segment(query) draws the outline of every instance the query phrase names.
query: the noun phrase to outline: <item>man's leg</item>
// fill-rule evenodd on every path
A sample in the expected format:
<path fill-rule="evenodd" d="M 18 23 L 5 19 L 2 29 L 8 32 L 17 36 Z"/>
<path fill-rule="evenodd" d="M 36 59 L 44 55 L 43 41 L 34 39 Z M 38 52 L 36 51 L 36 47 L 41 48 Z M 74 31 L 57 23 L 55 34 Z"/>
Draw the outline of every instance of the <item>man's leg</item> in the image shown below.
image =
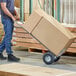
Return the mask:
<path fill-rule="evenodd" d="M 13 22 L 10 18 L 9 20 L 6 20 L 5 24 L 6 22 L 5 27 L 6 25 L 5 32 L 5 45 L 6 51 L 8 55 L 8 60 L 10 61 L 14 61 L 18 62 L 20 59 L 16 57 L 12 54 L 13 52 L 11 48 L 11 43 L 13 31 L 14 25 L 13 26 Z"/>
<path fill-rule="evenodd" d="M 13 21 L 11 19 L 6 20 L 6 19 L 2 19 L 2 22 L 4 26 L 5 35 L 1 44 L 0 44 L 0 53 L 3 53 L 4 49 L 5 49 L 5 43 L 7 41 L 10 44 L 11 40 L 12 40 L 12 33 L 13 33 L 13 28 L 15 27 L 13 26 Z M 8 50 L 7 52 L 9 52 L 9 50 L 11 49 L 11 46 L 10 49 Z M 7 26 L 9 26 L 7 27 Z M 8 37 L 9 36 L 9 37 Z M 7 38 L 8 38 L 8 39 Z M 10 46 L 10 45 L 9 46 Z M 8 48 L 7 49 L 8 49 Z"/>
<path fill-rule="evenodd" d="M 3 41 L 0 45 L 0 53 L 4 53 L 3 52 L 5 48 L 5 45 Z"/>
<path fill-rule="evenodd" d="M 5 37 L 6 39 L 5 35 L 4 37 L 1 44 L 0 45 L 0 58 L 1 60 L 5 60 L 7 58 L 3 56 L 3 52 L 5 48 Z M 2 21 L 4 28 L 4 32 L 6 30 L 5 21 L 3 18 Z"/>
<path fill-rule="evenodd" d="M 5 45 L 4 42 L 0 45 L 0 60 L 6 60 L 6 57 L 3 56 L 3 52 L 5 48 Z M 3 40 L 4 41 L 4 40 Z"/>
<path fill-rule="evenodd" d="M 5 46 L 7 54 L 12 54 L 13 52 L 11 48 L 11 42 L 13 30 L 13 26 L 14 28 L 12 21 L 9 19 L 7 19 L 4 23 L 5 36 L 4 43 L 5 41 Z"/>
<path fill-rule="evenodd" d="M 3 56 L 3 52 L 5 48 L 5 46 L 4 42 L 0 45 L 0 59 L 2 60 L 6 60 L 6 57 Z M 4 41 L 4 39 L 2 40 Z"/>

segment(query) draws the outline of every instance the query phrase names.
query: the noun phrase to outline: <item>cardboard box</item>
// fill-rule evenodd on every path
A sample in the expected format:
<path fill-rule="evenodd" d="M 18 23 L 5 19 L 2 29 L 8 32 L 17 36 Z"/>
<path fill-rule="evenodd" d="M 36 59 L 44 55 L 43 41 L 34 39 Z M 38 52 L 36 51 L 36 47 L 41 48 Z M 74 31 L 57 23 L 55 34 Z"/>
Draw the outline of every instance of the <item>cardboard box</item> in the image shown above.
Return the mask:
<path fill-rule="evenodd" d="M 43 17 L 39 23 L 32 32 L 32 35 L 38 39 L 43 45 L 56 55 L 58 55 L 64 48 L 66 50 L 70 45 L 73 41 L 75 37 L 74 36 L 70 31 L 64 28 L 61 24 L 56 21 L 58 20 L 56 20 L 51 16 L 49 16 L 42 11 L 41 10 L 37 10 L 37 11 L 41 11 L 40 13 L 44 16 L 41 17 Z M 38 15 L 40 16 L 39 13 Z"/>
<path fill-rule="evenodd" d="M 24 27 L 23 25 L 22 27 L 26 29 L 26 31 L 27 29 L 30 34 L 32 31 L 39 22 L 41 20 L 42 16 L 40 15 L 37 14 L 39 13 L 33 12 L 30 17 L 29 17 L 25 23 Z"/>
<path fill-rule="evenodd" d="M 40 42 L 42 43 L 40 44 L 42 44 L 49 50 L 54 54 L 58 56 L 61 52 L 62 54 L 64 50 L 65 53 L 65 50 L 69 47 L 76 37 L 76 36 L 75 36 L 67 29 L 65 29 L 65 27 L 61 25 L 58 21 L 51 16 L 47 15 L 43 10 L 39 9 L 37 9 L 37 11 L 36 9 L 30 17 L 25 24 L 25 26 L 21 26 L 24 28 L 31 34 Z"/>

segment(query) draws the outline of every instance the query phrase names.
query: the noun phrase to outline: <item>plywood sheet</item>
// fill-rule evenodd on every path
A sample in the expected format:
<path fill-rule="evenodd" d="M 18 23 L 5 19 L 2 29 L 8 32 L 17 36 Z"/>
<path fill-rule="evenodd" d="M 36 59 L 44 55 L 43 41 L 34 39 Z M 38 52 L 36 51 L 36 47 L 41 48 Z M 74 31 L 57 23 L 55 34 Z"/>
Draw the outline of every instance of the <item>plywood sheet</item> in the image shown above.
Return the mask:
<path fill-rule="evenodd" d="M 76 74 L 76 72 L 66 70 L 51 68 L 41 67 L 37 66 L 27 65 L 15 63 L 11 63 L 13 64 L 0 65 L 0 76 L 75 76 Z M 12 67 L 9 67 L 10 66 Z"/>

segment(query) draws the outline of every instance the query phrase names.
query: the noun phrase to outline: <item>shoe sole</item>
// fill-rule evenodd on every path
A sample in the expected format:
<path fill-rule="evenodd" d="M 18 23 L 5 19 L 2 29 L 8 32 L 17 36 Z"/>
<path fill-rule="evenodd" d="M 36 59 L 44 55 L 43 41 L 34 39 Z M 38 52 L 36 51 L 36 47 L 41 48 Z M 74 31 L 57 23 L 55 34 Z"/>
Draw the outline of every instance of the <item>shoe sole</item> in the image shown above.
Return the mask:
<path fill-rule="evenodd" d="M 6 59 L 1 59 L 0 57 L 0 60 L 8 60 Z"/>
<path fill-rule="evenodd" d="M 4 58 L 6 59 L 0 58 L 0 60 L 7 60 L 7 57 Z"/>
<path fill-rule="evenodd" d="M 20 62 L 20 60 L 14 61 L 16 60 L 10 60 L 8 59 L 9 62 Z"/>

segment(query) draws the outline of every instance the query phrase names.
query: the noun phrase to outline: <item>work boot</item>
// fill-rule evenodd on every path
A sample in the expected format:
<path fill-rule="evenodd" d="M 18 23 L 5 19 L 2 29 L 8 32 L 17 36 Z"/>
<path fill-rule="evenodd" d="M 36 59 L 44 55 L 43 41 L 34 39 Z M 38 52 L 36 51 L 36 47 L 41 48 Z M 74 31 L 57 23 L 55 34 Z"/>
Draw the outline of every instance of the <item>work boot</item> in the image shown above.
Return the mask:
<path fill-rule="evenodd" d="M 6 60 L 6 56 L 5 58 L 1 52 L 0 54 L 0 60 Z"/>
<path fill-rule="evenodd" d="M 8 61 L 17 62 L 21 61 L 20 60 L 20 58 L 15 57 L 13 54 L 9 54 L 8 57 Z"/>

